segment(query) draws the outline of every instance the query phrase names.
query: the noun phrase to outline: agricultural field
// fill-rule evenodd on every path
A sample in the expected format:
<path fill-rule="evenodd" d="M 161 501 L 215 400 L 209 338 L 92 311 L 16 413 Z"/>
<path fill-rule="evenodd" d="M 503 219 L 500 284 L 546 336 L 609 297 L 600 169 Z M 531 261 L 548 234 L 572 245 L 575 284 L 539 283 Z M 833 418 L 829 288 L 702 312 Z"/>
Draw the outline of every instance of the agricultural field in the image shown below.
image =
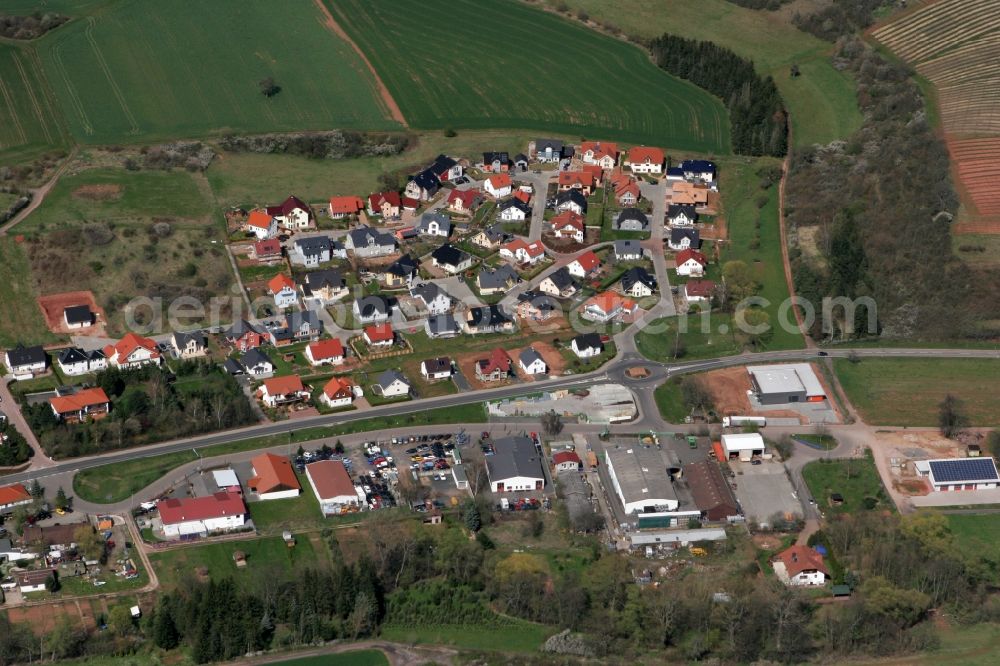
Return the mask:
<path fill-rule="evenodd" d="M 521 3 L 433 0 L 424 3 L 392 2 L 369 3 L 362 0 L 324 0 L 336 20 L 371 61 L 411 126 L 424 129 L 452 127 L 456 129 L 499 127 L 520 128 L 650 144 L 714 154 L 729 154 L 729 121 L 722 103 L 707 93 L 656 68 L 641 49 Z M 502 59 L 492 44 L 484 43 L 483 26 L 503 26 Z M 447 45 L 446 50 L 427 48 L 430 44 Z"/>
<path fill-rule="evenodd" d="M 67 137 L 58 112 L 55 108 L 51 92 L 45 82 L 37 51 L 33 46 L 13 44 L 6 42 L 0 43 L 0 165 L 26 161 L 45 151 L 65 145 Z"/>
<path fill-rule="evenodd" d="M 584 10 L 593 21 L 616 26 L 625 34 L 642 38 L 655 38 L 667 32 L 689 38 L 712 41 L 754 61 L 757 71 L 773 77 L 791 116 L 792 142 L 796 147 L 846 138 L 861 125 L 862 118 L 856 102 L 854 82 L 851 76 L 836 69 L 830 60 L 832 45 L 795 28 L 782 13 L 745 9 L 728 0 L 662 0 L 654 3 L 647 0 L 566 0 L 562 3 L 573 11 Z M 798 65 L 801 75 L 793 79 L 790 74 L 792 64 Z"/>
<path fill-rule="evenodd" d="M 860 413 L 864 421 L 870 425 L 937 426 L 938 406 L 948 392 L 963 402 L 962 410 L 973 426 L 990 426 L 1000 424 L 1000 394 L 987 388 L 995 385 L 1000 372 L 1000 361 L 984 359 L 865 359 L 853 364 L 847 359 L 834 360 L 835 371 L 848 399 Z"/>
<path fill-rule="evenodd" d="M 37 46 L 44 69 L 73 137 L 84 144 L 127 143 L 235 132 L 287 131 L 330 128 L 399 129 L 401 124 L 391 118 L 389 104 L 380 96 L 374 76 L 349 44 L 330 28 L 320 4 L 305 2 L 273 4 L 228 0 L 192 5 L 181 0 L 155 2 L 120 2 L 98 8 L 43 37 Z M 282 90 L 270 98 L 263 96 L 257 82 L 270 76 Z"/>

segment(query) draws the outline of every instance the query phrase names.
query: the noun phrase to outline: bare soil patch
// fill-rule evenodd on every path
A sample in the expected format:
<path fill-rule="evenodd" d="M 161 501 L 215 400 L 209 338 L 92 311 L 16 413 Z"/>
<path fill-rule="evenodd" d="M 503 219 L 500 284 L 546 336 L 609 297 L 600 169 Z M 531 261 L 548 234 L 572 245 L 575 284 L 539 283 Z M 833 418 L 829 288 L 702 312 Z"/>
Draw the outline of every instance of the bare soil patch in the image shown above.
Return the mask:
<path fill-rule="evenodd" d="M 43 313 L 47 326 L 52 333 L 65 334 L 83 334 L 105 336 L 104 328 L 106 321 L 104 310 L 97 305 L 92 291 L 74 291 L 37 297 L 37 302 Z M 86 304 L 95 315 L 95 324 L 89 327 L 70 330 L 66 325 L 64 318 L 64 310 L 68 307 Z"/>
<path fill-rule="evenodd" d="M 94 201 L 114 201 L 120 199 L 124 188 L 121 184 L 107 183 L 109 184 L 98 184 L 84 185 L 74 190 L 73 196 L 80 199 L 84 199 Z"/>
<path fill-rule="evenodd" d="M 96 624 L 92 610 L 85 599 L 80 602 L 72 601 L 63 601 L 30 606 L 20 606 L 7 609 L 8 618 L 15 623 L 22 623 L 30 627 L 35 634 L 40 636 L 48 633 L 54 629 L 58 621 L 64 616 L 68 616 L 77 626 L 89 631 L 96 628 Z"/>

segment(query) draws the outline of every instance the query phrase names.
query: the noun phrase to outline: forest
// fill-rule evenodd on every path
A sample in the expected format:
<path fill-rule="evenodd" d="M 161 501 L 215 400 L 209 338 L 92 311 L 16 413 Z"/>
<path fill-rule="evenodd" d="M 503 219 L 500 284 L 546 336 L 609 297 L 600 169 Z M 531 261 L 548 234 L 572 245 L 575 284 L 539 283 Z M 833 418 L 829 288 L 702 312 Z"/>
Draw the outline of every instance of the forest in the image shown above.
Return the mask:
<path fill-rule="evenodd" d="M 665 34 L 649 43 L 654 60 L 661 68 L 706 90 L 722 100 L 730 113 L 732 148 L 736 154 L 784 156 L 787 149 L 788 119 L 782 100 L 771 77 L 760 77 L 754 69 L 753 62 L 711 42 L 688 39 L 674 35 Z"/>

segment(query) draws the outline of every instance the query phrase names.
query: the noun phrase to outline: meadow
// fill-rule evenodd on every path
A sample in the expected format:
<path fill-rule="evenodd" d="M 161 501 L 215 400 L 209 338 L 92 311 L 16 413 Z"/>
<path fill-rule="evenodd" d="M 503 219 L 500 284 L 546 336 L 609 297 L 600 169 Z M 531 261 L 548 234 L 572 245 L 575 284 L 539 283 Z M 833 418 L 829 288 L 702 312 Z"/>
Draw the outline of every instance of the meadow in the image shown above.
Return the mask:
<path fill-rule="evenodd" d="M 644 50 L 518 2 L 489 2 L 434 0 L 422 3 L 394 1 L 371 3 L 360 0 L 325 0 L 335 19 L 366 54 L 413 128 L 528 128 L 541 132 L 557 132 L 719 154 L 729 153 L 729 122 L 721 102 L 709 94 L 654 67 Z M 503 26 L 496 39 L 489 39 L 482 26 Z"/>
<path fill-rule="evenodd" d="M 43 152 L 66 145 L 66 132 L 54 107 L 52 95 L 45 82 L 36 49 L 29 45 L 19 45 L 2 42 L 0 46 L 0 164 L 6 164 L 27 161 Z"/>
<path fill-rule="evenodd" d="M 821 511 L 832 514 L 850 514 L 870 510 L 894 510 L 893 504 L 885 490 L 874 462 L 869 451 L 864 459 L 824 459 L 811 462 L 803 467 L 802 474 L 812 496 Z M 838 492 L 843 498 L 843 503 L 835 506 L 829 502 L 830 496 Z"/>
<path fill-rule="evenodd" d="M 963 402 L 963 410 L 973 426 L 990 426 L 1000 424 L 1000 394 L 988 388 L 995 385 L 1000 372 L 1000 361 L 984 359 L 898 359 L 865 359 L 853 364 L 847 359 L 837 359 L 834 363 L 836 373 L 849 401 L 854 405 L 866 423 L 873 425 L 936 426 L 940 403 L 949 392 Z"/>
<path fill-rule="evenodd" d="M 47 330 L 42 312 L 35 299 L 37 295 L 33 289 L 31 281 L 25 277 L 30 273 L 29 264 L 23 246 L 19 244 L 10 236 L 0 237 L 0 301 L 3 305 L 3 315 L 0 319 L 0 347 L 10 347 L 20 342 L 28 344 L 54 343 L 58 338 Z"/>
<path fill-rule="evenodd" d="M 234 132 L 287 131 L 330 128 L 399 129 L 377 91 L 374 77 L 349 45 L 331 31 L 319 6 L 311 2 L 273 3 L 222 0 L 194 5 L 178 0 L 122 2 L 100 7 L 39 39 L 38 48 L 46 72 L 73 136 L 82 143 L 93 144 L 148 141 Z M 257 82 L 270 76 L 282 90 L 271 98 L 263 96 Z"/>

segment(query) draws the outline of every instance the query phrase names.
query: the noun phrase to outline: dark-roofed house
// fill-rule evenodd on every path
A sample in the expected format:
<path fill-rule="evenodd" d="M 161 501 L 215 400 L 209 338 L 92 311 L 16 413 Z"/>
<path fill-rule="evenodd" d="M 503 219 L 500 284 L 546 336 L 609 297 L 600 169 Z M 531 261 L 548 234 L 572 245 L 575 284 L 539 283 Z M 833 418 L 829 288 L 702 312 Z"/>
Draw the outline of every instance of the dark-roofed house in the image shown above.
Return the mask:
<path fill-rule="evenodd" d="M 545 485 L 545 477 L 542 467 L 543 461 L 531 438 L 524 436 L 514 436 L 496 439 L 493 443 L 495 453 L 486 460 L 487 470 L 492 492 L 497 493 L 530 491 L 543 489 Z"/>
<path fill-rule="evenodd" d="M 404 190 L 404 196 L 422 201 L 426 201 L 432 198 L 440 189 L 440 182 L 438 177 L 431 169 L 427 169 L 411 177 L 408 182 Z"/>
<path fill-rule="evenodd" d="M 490 173 L 504 173 L 510 170 L 511 162 L 508 152 L 505 151 L 501 152 L 483 152 L 483 170 Z"/>
<path fill-rule="evenodd" d="M 509 332 L 514 331 L 514 322 L 502 309 L 498 304 L 471 308 L 465 313 L 464 328 L 468 334 L 479 334 Z"/>
<path fill-rule="evenodd" d="M 531 216 L 532 211 L 529 205 L 517 198 L 511 198 L 501 202 L 498 206 L 498 218 L 504 222 L 524 221 Z"/>
<path fill-rule="evenodd" d="M 496 249 L 501 245 L 507 242 L 512 238 L 511 234 L 504 231 L 502 225 L 497 223 L 482 230 L 471 238 L 471 242 L 477 246 L 492 250 Z M 516 201 L 515 198 L 510 201 Z"/>
<path fill-rule="evenodd" d="M 274 368 L 273 362 L 267 356 L 257 348 L 253 348 L 244 353 L 240 360 L 240 362 L 246 373 L 255 377 L 267 377 L 273 374 Z"/>
<path fill-rule="evenodd" d="M 670 225 L 675 227 L 680 226 L 692 226 L 697 220 L 697 214 L 695 210 L 695 206 L 690 204 L 670 204 L 667 209 L 666 217 Z"/>
<path fill-rule="evenodd" d="M 323 331 L 323 325 L 315 311 L 307 310 L 291 312 L 275 326 L 270 326 L 267 330 L 270 342 L 276 346 L 282 346 L 299 342 L 318 339 Z"/>
<path fill-rule="evenodd" d="M 73 346 L 62 350 L 57 358 L 57 362 L 62 373 L 69 376 L 77 376 L 94 372 L 98 372 L 107 368 L 107 359 L 102 349 L 87 351 Z"/>
<path fill-rule="evenodd" d="M 379 322 L 388 320 L 391 314 L 392 306 L 390 301 L 384 297 L 377 295 L 369 295 L 355 301 L 353 307 L 354 316 L 360 322 L 366 324 Z"/>
<path fill-rule="evenodd" d="M 571 210 L 579 215 L 586 215 L 587 209 L 587 199 L 579 190 L 571 189 L 558 193 L 556 200 L 556 212 L 563 212 L 567 210 Z"/>
<path fill-rule="evenodd" d="M 200 331 L 180 332 L 175 332 L 171 338 L 171 342 L 178 357 L 184 359 L 196 358 L 205 356 L 208 352 L 208 344 L 207 337 L 204 332 Z"/>
<path fill-rule="evenodd" d="M 446 357 L 437 357 L 439 358 L 427 359 L 421 362 L 421 373 L 425 379 L 432 380 L 449 379 L 452 375 L 452 362 L 450 358 Z"/>
<path fill-rule="evenodd" d="M 527 156 L 523 153 L 519 153 L 513 157 L 513 165 L 516 170 L 521 171 L 526 171 L 528 166 L 529 160 Z"/>
<path fill-rule="evenodd" d="M 419 235 L 431 236 L 447 238 L 451 234 L 452 226 L 450 218 L 442 212 L 432 211 L 423 213 L 415 228 Z"/>
<path fill-rule="evenodd" d="M 538 291 L 529 290 L 517 294 L 516 318 L 534 321 L 545 321 L 561 311 L 561 307 L 553 297 Z"/>
<path fill-rule="evenodd" d="M 709 183 L 713 182 L 716 177 L 717 168 L 713 162 L 705 160 L 685 160 L 680 163 L 679 168 L 683 171 L 685 179 L 692 180 L 700 180 Z"/>
<path fill-rule="evenodd" d="M 571 348 L 579 358 L 588 358 L 596 356 L 602 353 L 604 347 L 599 334 L 595 333 L 584 333 L 573 338 L 571 342 Z"/>
<path fill-rule="evenodd" d="M 265 336 L 262 330 L 256 326 L 242 319 L 234 322 L 231 328 L 224 334 L 226 341 L 239 351 L 244 351 L 258 347 L 265 342 Z"/>
<path fill-rule="evenodd" d="M 561 140 L 541 138 L 534 141 L 534 157 L 536 161 L 543 163 L 559 162 L 565 157 L 564 152 L 564 144 Z"/>
<path fill-rule="evenodd" d="M 423 282 L 412 287 L 410 291 L 411 296 L 423 303 L 427 311 L 431 315 L 436 315 L 446 313 L 451 307 L 452 301 L 449 295 L 445 292 L 434 282 Z"/>
<path fill-rule="evenodd" d="M 439 267 L 447 273 L 454 275 L 469 268 L 472 264 L 472 256 L 450 244 L 451 243 L 447 243 L 434 250 L 431 254 L 432 263 L 435 267 Z"/>
<path fill-rule="evenodd" d="M 309 267 L 315 267 L 323 263 L 329 262 L 339 254 L 341 258 L 346 258 L 346 250 L 339 243 L 333 242 L 329 236 L 321 235 L 296 239 L 289 254 L 289 260 L 294 264 Z"/>
<path fill-rule="evenodd" d="M 643 251 L 640 242 L 637 240 L 628 239 L 630 240 L 619 240 L 614 242 L 613 249 L 614 260 L 620 262 L 629 261 L 633 261 L 641 259 L 643 255 Z"/>
<path fill-rule="evenodd" d="M 408 254 L 405 254 L 385 268 L 381 275 L 381 279 L 385 287 L 392 289 L 396 288 L 409 287 L 418 274 L 418 268 L 417 261 Z"/>
<path fill-rule="evenodd" d="M 699 230 L 693 227 L 676 227 L 670 229 L 670 234 L 667 241 L 669 248 L 673 250 L 693 249 L 697 249 L 701 246 L 700 234 Z"/>
<path fill-rule="evenodd" d="M 443 154 L 439 154 L 428 168 L 428 170 L 435 174 L 440 181 L 450 181 L 459 178 L 463 175 L 463 167 L 454 159 Z"/>
<path fill-rule="evenodd" d="M 354 253 L 356 257 L 369 258 L 391 255 L 396 252 L 397 246 L 396 239 L 392 234 L 376 230 L 366 226 L 361 226 L 348 232 L 346 239 L 346 248 Z"/>
<path fill-rule="evenodd" d="M 740 513 L 737 502 L 729 485 L 725 479 L 717 462 L 710 460 L 704 460 L 699 462 L 689 463 L 684 468 L 684 475 L 687 480 L 695 504 L 702 513 L 703 517 L 710 521 L 727 521 L 735 519 Z"/>
<path fill-rule="evenodd" d="M 430 339 L 441 339 L 454 337 L 459 334 L 460 327 L 452 314 L 442 314 L 429 317 L 425 323 L 425 331 Z"/>
<path fill-rule="evenodd" d="M 647 272 L 645 268 L 639 267 L 633 267 L 624 274 L 621 279 L 621 286 L 623 293 L 627 294 L 635 298 L 641 298 L 649 296 L 656 290 L 657 283 L 655 278 Z"/>
<path fill-rule="evenodd" d="M 8 350 L 5 355 L 5 363 L 10 372 L 18 379 L 28 378 L 47 371 L 49 359 L 43 347 L 39 345 L 28 347 L 20 345 Z"/>
<path fill-rule="evenodd" d="M 636 208 L 624 208 L 615 219 L 614 227 L 618 230 L 624 231 L 650 232 L 650 225 L 648 217 L 640 210 Z"/>
<path fill-rule="evenodd" d="M 555 297 L 562 298 L 571 298 L 578 290 L 578 285 L 570 273 L 567 267 L 563 266 L 555 271 L 545 278 L 539 283 L 538 288 L 542 293 Z"/>
<path fill-rule="evenodd" d="M 548 367 L 541 355 L 532 347 L 529 346 L 520 352 L 518 359 L 519 366 L 526 375 L 533 375 L 544 374 L 548 372 Z"/>
<path fill-rule="evenodd" d="M 94 324 L 95 318 L 93 313 L 88 305 L 78 305 L 65 308 L 63 314 L 63 318 L 67 328 L 72 329 L 86 328 Z"/>
<path fill-rule="evenodd" d="M 490 295 L 501 292 L 505 292 L 520 282 L 520 278 L 515 269 L 511 265 L 504 264 L 493 270 L 482 268 L 477 275 L 477 287 L 481 295 Z"/>
<path fill-rule="evenodd" d="M 977 457 L 973 458 L 954 458 L 927 460 L 915 462 L 915 467 L 919 475 L 927 477 L 934 491 L 951 491 L 991 489 L 1000 487 L 1000 479 L 994 459 L 990 457 Z"/>
<path fill-rule="evenodd" d="M 328 303 L 337 301 L 345 297 L 349 294 L 345 279 L 339 270 L 333 269 L 326 269 L 307 273 L 301 280 L 299 286 L 303 294 L 303 299 L 307 301 L 312 300 L 322 305 Z"/>
<path fill-rule="evenodd" d="M 410 384 L 402 374 L 395 370 L 391 369 L 385 371 L 379 375 L 373 388 L 378 395 L 388 398 L 408 395 L 410 390 Z"/>

